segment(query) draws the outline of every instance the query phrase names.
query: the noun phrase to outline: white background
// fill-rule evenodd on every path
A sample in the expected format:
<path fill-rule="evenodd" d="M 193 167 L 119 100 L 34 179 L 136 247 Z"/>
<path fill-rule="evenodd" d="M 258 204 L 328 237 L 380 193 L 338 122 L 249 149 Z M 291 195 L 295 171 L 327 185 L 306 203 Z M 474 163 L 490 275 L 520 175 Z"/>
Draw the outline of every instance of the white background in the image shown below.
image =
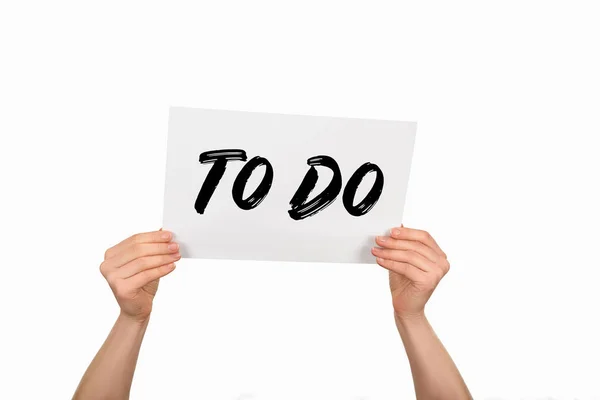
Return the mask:
<path fill-rule="evenodd" d="M 599 374 L 598 203 L 600 78 L 598 12 L 593 1 L 473 1 L 365 2 L 320 0 L 297 2 L 270 1 L 154 2 L 52 2 L 4 1 L 0 7 L 0 133 L 2 274 L 0 296 L 0 399 L 68 399 L 118 314 L 116 304 L 98 269 L 104 250 L 132 233 L 160 228 L 169 105 L 347 117 L 415 120 L 419 123 L 404 220 L 405 225 L 429 230 L 449 255 L 452 268 L 430 301 L 427 314 L 477 399 L 588 399 L 600 397 Z M 132 388 L 132 399 L 359 399 L 378 400 L 414 397 L 409 368 L 392 320 L 385 272 L 374 266 L 184 261 L 161 285 Z"/>

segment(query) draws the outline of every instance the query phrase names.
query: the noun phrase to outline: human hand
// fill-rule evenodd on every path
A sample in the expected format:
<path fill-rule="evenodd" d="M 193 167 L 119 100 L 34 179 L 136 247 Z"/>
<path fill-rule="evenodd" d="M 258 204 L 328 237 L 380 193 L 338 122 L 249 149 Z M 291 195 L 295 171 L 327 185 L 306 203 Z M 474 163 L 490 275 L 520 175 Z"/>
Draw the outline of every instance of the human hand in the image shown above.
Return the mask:
<path fill-rule="evenodd" d="M 147 320 L 152 309 L 152 301 L 157 291 L 160 278 L 172 272 L 175 268 L 174 262 L 181 258 L 178 244 L 171 241 L 173 237 L 172 232 L 160 231 L 136 234 L 105 251 L 104 261 L 100 264 L 100 271 L 109 284 L 121 309 L 121 314 L 136 321 L 143 321 Z"/>
<path fill-rule="evenodd" d="M 377 257 L 377 263 L 383 267 L 389 270 L 389 279 L 395 316 L 399 319 L 423 316 L 425 305 L 440 281 L 449 270 L 450 266 L 447 257 L 430 234 L 424 231 L 402 227 L 392 228 L 390 236 L 380 236 L 375 239 L 378 246 L 372 249 L 372 254 Z"/>

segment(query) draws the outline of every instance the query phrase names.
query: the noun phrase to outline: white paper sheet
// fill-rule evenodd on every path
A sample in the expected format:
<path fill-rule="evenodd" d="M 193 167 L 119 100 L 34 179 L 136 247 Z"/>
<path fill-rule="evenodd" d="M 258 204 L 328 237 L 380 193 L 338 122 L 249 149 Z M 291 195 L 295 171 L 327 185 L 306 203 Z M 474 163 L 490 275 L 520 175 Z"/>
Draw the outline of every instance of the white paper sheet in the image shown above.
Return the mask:
<path fill-rule="evenodd" d="M 401 223 L 416 132 L 416 122 L 407 122 L 291 115 L 183 108 L 170 109 L 163 221 L 163 228 L 174 232 L 176 241 L 181 245 L 181 256 L 195 258 L 319 262 L 375 263 L 370 251 L 376 237 Z M 334 159 L 341 173 L 341 190 L 333 202 L 313 215 L 293 220 L 288 211 L 292 208 L 290 202 L 310 168 L 307 162 L 308 158 L 325 155 Z M 253 209 L 242 210 L 233 199 L 232 190 L 236 178 L 244 166 L 257 155 L 267 159 L 272 167 L 273 179 L 267 194 Z M 376 164 L 383 176 L 383 187 L 376 203 L 364 215 L 352 216 L 343 205 L 344 191 L 352 175 L 365 163 Z M 245 151 L 246 161 L 231 160 L 227 162 L 225 171 L 202 213 L 196 210 L 197 198 L 214 163 L 200 163 L 200 154 L 224 149 Z M 314 166 L 319 179 L 305 202 L 310 202 L 328 186 L 334 175 L 331 169 L 324 166 Z M 366 174 L 358 186 L 352 206 L 359 204 L 375 184 L 377 172 L 373 171 Z M 263 165 L 253 171 L 239 200 L 247 199 L 259 185 L 266 173 L 267 167 Z"/>

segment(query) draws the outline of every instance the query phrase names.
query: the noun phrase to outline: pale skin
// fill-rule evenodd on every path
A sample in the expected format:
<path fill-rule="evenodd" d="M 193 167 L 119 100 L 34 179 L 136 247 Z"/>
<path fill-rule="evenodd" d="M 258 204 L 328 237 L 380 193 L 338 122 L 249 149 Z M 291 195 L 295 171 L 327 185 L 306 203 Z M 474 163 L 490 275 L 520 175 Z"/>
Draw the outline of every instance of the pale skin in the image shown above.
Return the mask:
<path fill-rule="evenodd" d="M 425 315 L 425 305 L 440 281 L 450 268 L 446 255 L 428 232 L 400 226 L 391 230 L 389 235 L 378 237 L 372 251 L 379 265 L 388 270 L 395 323 L 406 351 L 411 368 L 417 400 L 455 400 L 472 399 L 465 383 L 450 356 L 434 332 Z M 73 396 L 74 400 L 87 400 L 104 399 L 119 400 L 128 399 L 139 352 L 152 310 L 152 304 L 158 288 L 159 280 L 175 270 L 175 262 L 181 258 L 178 245 L 172 241 L 173 233 L 160 230 L 135 235 L 108 249 L 100 270 L 112 289 L 121 311 L 109 335 L 86 371 Z"/>
<path fill-rule="evenodd" d="M 109 284 L 121 309 L 120 313 L 109 335 L 86 371 L 72 399 L 93 400 L 115 400 L 128 399 L 139 352 L 152 310 L 152 303 L 157 291 L 160 279 L 175 270 L 175 262 L 181 258 L 178 245 L 172 241 L 172 232 L 160 231 L 137 234 L 125 240 L 106 251 L 104 259 L 100 267 L 100 271 Z"/>
<path fill-rule="evenodd" d="M 372 249 L 372 253 L 376 258 L 378 264 L 389 270 L 389 279 L 396 326 L 402 339 L 411 368 L 417 400 L 453 400 L 473 399 L 456 366 L 426 318 L 424 309 L 427 302 L 440 281 L 451 268 L 446 255 L 428 232 L 402 227 L 391 229 L 389 236 L 376 237 L 377 246 Z"/>

